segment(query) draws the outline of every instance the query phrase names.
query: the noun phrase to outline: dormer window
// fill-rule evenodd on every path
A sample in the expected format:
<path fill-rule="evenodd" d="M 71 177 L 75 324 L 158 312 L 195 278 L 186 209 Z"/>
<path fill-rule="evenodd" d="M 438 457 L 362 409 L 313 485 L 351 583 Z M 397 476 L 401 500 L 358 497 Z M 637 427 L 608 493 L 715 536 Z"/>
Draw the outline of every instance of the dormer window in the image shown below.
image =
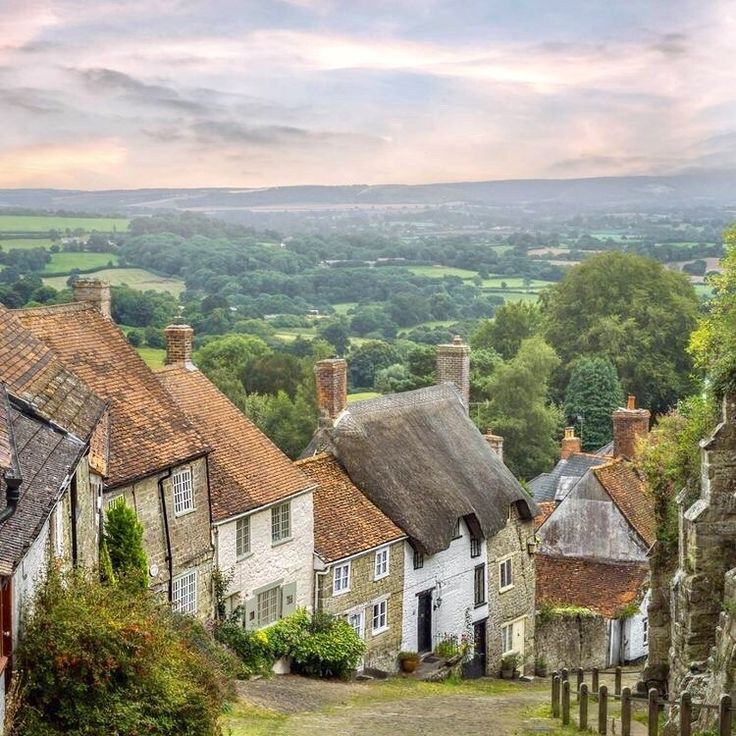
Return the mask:
<path fill-rule="evenodd" d="M 461 528 L 460 524 L 461 520 L 462 519 L 458 518 L 455 523 L 455 525 L 453 529 L 453 534 L 452 538 L 457 539 L 462 537 Z"/>

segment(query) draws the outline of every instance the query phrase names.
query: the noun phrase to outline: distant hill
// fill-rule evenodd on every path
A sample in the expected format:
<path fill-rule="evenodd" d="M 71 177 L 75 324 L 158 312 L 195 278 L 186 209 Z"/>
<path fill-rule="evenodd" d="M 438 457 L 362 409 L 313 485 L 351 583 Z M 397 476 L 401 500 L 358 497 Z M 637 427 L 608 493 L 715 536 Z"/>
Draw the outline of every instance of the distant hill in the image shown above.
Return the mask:
<path fill-rule="evenodd" d="M 159 209 L 194 210 L 212 213 L 243 211 L 285 211 L 409 207 L 463 204 L 491 207 L 527 206 L 569 210 L 634 208 L 644 210 L 688 206 L 736 207 L 736 172 L 724 171 L 653 177 L 609 177 L 578 179 L 547 179 L 449 183 L 420 185 L 287 186 L 255 189 L 241 188 L 160 189 L 90 191 L 43 189 L 0 189 L 0 208 L 21 208 L 133 214 Z"/>

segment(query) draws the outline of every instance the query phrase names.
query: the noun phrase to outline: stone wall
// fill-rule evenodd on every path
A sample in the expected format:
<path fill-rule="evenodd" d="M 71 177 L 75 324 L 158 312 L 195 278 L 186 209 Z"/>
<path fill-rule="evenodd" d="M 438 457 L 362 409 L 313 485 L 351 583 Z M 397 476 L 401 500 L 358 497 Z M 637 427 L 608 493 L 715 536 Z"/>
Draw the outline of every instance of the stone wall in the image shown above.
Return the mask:
<path fill-rule="evenodd" d="M 333 575 L 334 565 L 330 565 L 325 572 L 318 575 L 318 605 L 321 610 L 337 615 L 346 615 L 363 611 L 364 637 L 366 644 L 364 666 L 389 671 L 396 671 L 398 666 L 397 655 L 401 648 L 403 614 L 404 561 L 404 541 L 392 544 L 389 548 L 389 575 L 374 581 L 375 550 L 351 559 L 350 590 L 333 596 Z M 388 630 L 374 635 L 372 631 L 372 608 L 375 603 L 386 598 L 388 602 Z"/>
<path fill-rule="evenodd" d="M 550 672 L 563 667 L 570 669 L 581 667 L 587 669 L 594 667 L 605 668 L 607 664 L 609 621 L 600 616 L 576 614 L 566 615 L 553 615 L 537 616 L 536 633 L 536 647 L 537 657 L 543 657 Z"/>
<path fill-rule="evenodd" d="M 77 532 L 77 563 L 86 567 L 94 567 L 98 564 L 99 542 L 99 501 L 97 495 L 97 490 L 91 482 L 88 457 L 84 457 L 78 466 L 75 477 L 77 504 L 76 514 Z"/>
<path fill-rule="evenodd" d="M 677 554 L 657 543 L 653 549 L 649 559 L 650 567 L 650 590 L 648 610 L 648 627 L 649 633 L 647 665 L 642 676 L 649 685 L 666 692 L 670 666 L 669 661 L 672 638 L 671 593 L 672 582 L 677 566 Z"/>

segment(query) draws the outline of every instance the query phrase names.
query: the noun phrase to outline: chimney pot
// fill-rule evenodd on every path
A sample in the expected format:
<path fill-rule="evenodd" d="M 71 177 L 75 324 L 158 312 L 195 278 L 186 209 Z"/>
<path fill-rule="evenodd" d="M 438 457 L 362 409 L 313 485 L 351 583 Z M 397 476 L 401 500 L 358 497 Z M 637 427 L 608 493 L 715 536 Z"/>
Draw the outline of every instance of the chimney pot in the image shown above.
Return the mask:
<path fill-rule="evenodd" d="M 561 443 L 560 450 L 560 459 L 567 459 L 572 454 L 582 452 L 582 446 L 581 439 L 575 436 L 575 431 L 574 427 L 565 427 L 564 437 Z"/>
<path fill-rule="evenodd" d="M 627 402 L 627 407 L 625 407 L 629 410 L 633 410 L 636 409 L 636 397 L 633 395 L 628 395 Z"/>
<path fill-rule="evenodd" d="M 456 335 L 451 344 L 437 345 L 437 380 L 438 384 L 449 382 L 453 383 L 460 391 L 463 404 L 467 414 L 469 408 L 470 378 L 470 347 L 464 343 L 460 336 Z"/>
<path fill-rule="evenodd" d="M 347 407 L 347 363 L 344 358 L 319 360 L 314 367 L 316 382 L 317 402 L 320 418 L 320 423 L 324 426 L 332 426 L 334 419 Z"/>
<path fill-rule="evenodd" d="M 490 427 L 483 436 L 486 441 L 489 445 L 493 452 L 497 454 L 499 458 L 503 461 L 503 449 L 504 439 L 502 436 L 494 434 Z"/>
<path fill-rule="evenodd" d="M 166 346 L 166 350 L 165 365 L 181 365 L 191 362 L 193 346 L 193 337 L 194 331 L 191 326 L 183 324 L 173 324 L 166 327 L 164 331 Z"/>
<path fill-rule="evenodd" d="M 111 295 L 109 282 L 105 282 L 97 279 L 89 278 L 80 278 L 74 284 L 73 288 L 74 300 L 77 302 L 86 302 L 93 305 L 106 317 L 111 319 Z"/>
<path fill-rule="evenodd" d="M 614 458 L 620 458 L 633 459 L 636 454 L 637 445 L 640 439 L 645 438 L 649 432 L 650 411 L 643 409 L 636 409 L 636 397 L 629 394 L 626 408 L 617 409 L 612 415 L 614 442 Z"/>

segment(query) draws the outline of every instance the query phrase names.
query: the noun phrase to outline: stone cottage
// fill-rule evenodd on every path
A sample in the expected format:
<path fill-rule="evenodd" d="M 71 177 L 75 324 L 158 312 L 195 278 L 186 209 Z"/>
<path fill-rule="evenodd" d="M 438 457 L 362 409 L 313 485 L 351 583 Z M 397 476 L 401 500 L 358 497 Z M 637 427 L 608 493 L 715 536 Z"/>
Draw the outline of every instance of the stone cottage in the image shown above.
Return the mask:
<path fill-rule="evenodd" d="M 314 545 L 313 482 L 292 463 L 191 361 L 193 330 L 190 326 L 178 324 L 166 328 L 166 367 L 155 375 L 212 450 L 208 462 L 216 566 L 229 578 L 224 614 L 228 615 L 238 608 L 243 612 L 245 626 L 250 629 L 263 627 L 301 607 L 311 608 L 313 604 L 313 555 Z"/>
<path fill-rule="evenodd" d="M 469 349 L 458 340 L 438 349 L 438 386 L 346 405 L 347 367 L 343 359 L 321 361 L 315 366 L 321 426 L 304 455 L 326 452 L 338 461 L 354 485 L 405 534 L 402 649 L 429 652 L 444 638 L 468 639 L 481 671 L 496 672 L 503 653 L 517 652 L 525 662 L 533 658 L 534 624 L 533 521 L 537 508 L 468 416 Z"/>
<path fill-rule="evenodd" d="M 26 329 L 52 350 L 66 369 L 80 378 L 110 406 L 107 415 L 109 458 L 105 475 L 97 475 L 92 480 L 104 493 L 104 502 L 109 505 L 121 498 L 135 510 L 144 527 L 144 544 L 149 558 L 151 587 L 165 595 L 177 611 L 204 616 L 212 615 L 211 577 L 213 556 L 210 528 L 210 505 L 207 470 L 208 446 L 110 318 L 110 285 L 94 280 L 85 280 L 75 283 L 75 303 L 18 310 L 14 313 Z"/>
<path fill-rule="evenodd" d="M 336 459 L 324 452 L 315 456 L 298 461 L 297 465 L 317 486 L 314 495 L 315 529 L 315 609 L 345 617 L 367 646 L 361 668 L 396 671 L 403 636 L 404 542 L 406 535 L 359 491 Z"/>

